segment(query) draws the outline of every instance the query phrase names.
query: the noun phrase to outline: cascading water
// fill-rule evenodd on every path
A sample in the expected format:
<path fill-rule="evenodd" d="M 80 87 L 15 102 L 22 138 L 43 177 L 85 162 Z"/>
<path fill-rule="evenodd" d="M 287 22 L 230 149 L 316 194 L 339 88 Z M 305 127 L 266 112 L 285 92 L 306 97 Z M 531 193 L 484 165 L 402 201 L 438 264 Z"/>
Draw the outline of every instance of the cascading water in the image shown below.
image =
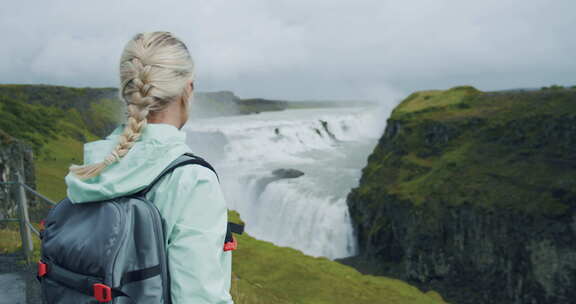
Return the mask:
<path fill-rule="evenodd" d="M 278 245 L 291 247 L 313 256 L 324 256 L 332 259 L 350 256 L 356 254 L 356 245 L 346 202 L 346 196 L 350 189 L 357 185 L 361 170 L 383 129 L 381 108 L 374 106 L 287 110 L 240 116 L 233 116 L 191 120 L 182 130 L 188 132 L 188 142 L 194 152 L 214 164 L 220 175 L 222 186 L 230 208 L 239 212 L 246 224 L 245 231 L 255 237 Z"/>

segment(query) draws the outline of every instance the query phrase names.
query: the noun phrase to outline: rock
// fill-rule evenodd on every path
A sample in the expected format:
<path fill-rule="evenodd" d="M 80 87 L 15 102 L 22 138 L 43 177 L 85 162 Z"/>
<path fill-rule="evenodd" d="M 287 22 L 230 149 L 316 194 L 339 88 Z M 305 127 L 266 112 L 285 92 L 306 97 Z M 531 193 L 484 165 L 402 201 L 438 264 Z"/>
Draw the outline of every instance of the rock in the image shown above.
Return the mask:
<path fill-rule="evenodd" d="M 36 187 L 35 179 L 34 156 L 33 150 L 30 146 L 19 140 L 12 138 L 10 142 L 5 142 L 0 145 L 0 182 L 9 182 L 16 181 L 16 172 L 23 172 L 23 177 L 26 184 L 35 189 Z M 16 218 L 18 209 L 17 204 L 15 186 L 4 184 L 0 184 L 0 218 Z M 35 206 L 37 202 L 35 197 L 28 197 L 29 207 Z"/>
<path fill-rule="evenodd" d="M 280 178 L 296 178 L 301 176 L 305 173 L 301 171 L 296 169 L 287 169 L 279 168 L 281 169 L 277 169 L 272 172 L 273 175 Z"/>
<path fill-rule="evenodd" d="M 272 171 L 272 176 L 259 177 L 255 185 L 252 190 L 252 196 L 257 200 L 264 191 L 269 184 L 282 179 L 296 178 L 305 174 L 303 172 L 296 169 L 291 169 L 279 168 L 281 169 L 276 169 Z"/>

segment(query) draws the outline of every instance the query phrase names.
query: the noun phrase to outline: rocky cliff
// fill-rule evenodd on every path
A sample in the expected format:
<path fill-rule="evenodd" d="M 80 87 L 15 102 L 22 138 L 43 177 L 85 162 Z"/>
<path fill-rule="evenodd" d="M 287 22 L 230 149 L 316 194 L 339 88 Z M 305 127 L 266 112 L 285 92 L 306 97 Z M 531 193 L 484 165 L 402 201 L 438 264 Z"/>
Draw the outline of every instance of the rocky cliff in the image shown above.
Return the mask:
<path fill-rule="evenodd" d="M 24 172 L 24 182 L 33 188 L 36 188 L 35 171 L 33 157 L 34 156 L 32 148 L 28 145 L 11 137 L 0 129 L 0 182 L 9 182 L 16 181 L 16 172 Z M 18 218 L 18 208 L 16 198 L 17 193 L 15 187 L 10 184 L 0 184 L 0 219 L 7 218 Z M 33 206 L 37 203 L 34 198 L 30 198 L 30 205 Z"/>
<path fill-rule="evenodd" d="M 414 93 L 397 106 L 388 120 L 385 132 L 369 158 L 358 187 L 352 190 L 348 197 L 348 203 L 359 245 L 360 255 L 341 261 L 355 266 L 363 272 L 397 277 L 426 289 L 438 290 L 451 303 L 575 303 L 576 292 L 576 89 L 484 93 L 470 87 L 458 87 L 447 91 L 429 91 Z"/>

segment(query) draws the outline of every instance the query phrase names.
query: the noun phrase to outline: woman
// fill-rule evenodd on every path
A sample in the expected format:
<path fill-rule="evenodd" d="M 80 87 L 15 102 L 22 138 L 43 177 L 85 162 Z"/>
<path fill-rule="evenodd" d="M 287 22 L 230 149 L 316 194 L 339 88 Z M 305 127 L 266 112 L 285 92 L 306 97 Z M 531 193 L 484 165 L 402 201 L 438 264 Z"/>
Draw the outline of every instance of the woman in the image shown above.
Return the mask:
<path fill-rule="evenodd" d="M 120 60 L 120 81 L 119 97 L 127 104 L 127 122 L 114 130 L 106 139 L 84 144 L 84 166 L 72 165 L 66 178 L 68 198 L 74 203 L 87 202 L 125 195 L 143 189 L 171 162 L 186 152 L 192 152 L 185 142 L 186 134 L 180 130 L 187 120 L 189 105 L 192 99 L 194 74 L 192 59 L 184 43 L 169 32 L 138 33 L 125 47 Z M 223 247 L 227 225 L 227 207 L 216 176 L 212 171 L 202 166 L 188 165 L 176 169 L 153 187 L 146 197 L 155 204 L 166 221 L 167 248 L 168 262 L 171 280 L 172 304 L 195 303 L 233 303 L 229 293 L 231 280 L 231 251 L 223 251 Z"/>

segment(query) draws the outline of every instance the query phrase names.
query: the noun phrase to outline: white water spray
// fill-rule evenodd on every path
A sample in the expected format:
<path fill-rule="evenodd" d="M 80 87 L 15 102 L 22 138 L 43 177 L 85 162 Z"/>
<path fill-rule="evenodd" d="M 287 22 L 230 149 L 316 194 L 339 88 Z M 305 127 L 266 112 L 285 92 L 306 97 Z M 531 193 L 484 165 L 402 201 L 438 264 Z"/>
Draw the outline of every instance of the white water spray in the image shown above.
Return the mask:
<path fill-rule="evenodd" d="M 245 231 L 256 238 L 301 250 L 307 255 L 340 258 L 356 254 L 356 245 L 346 202 L 346 194 L 357 185 L 361 170 L 382 131 L 381 114 L 376 107 L 352 107 L 348 108 L 305 109 L 263 113 L 252 115 L 191 120 L 183 130 L 187 131 L 189 144 L 194 152 L 213 163 L 221 176 L 222 185 L 230 208 L 238 211 L 246 224 Z"/>

